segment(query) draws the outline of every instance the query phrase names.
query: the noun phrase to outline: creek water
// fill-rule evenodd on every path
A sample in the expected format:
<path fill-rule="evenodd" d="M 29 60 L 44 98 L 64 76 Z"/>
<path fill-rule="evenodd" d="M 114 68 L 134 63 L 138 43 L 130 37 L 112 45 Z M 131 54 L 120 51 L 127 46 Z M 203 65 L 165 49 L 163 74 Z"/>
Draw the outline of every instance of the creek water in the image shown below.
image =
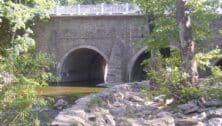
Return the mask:
<path fill-rule="evenodd" d="M 55 101 L 62 98 L 62 99 L 66 100 L 69 104 L 73 104 L 75 100 L 86 95 L 88 95 L 92 93 L 96 93 L 101 92 L 106 88 L 93 86 L 91 87 L 85 85 L 81 86 L 76 85 L 78 86 L 52 86 L 40 87 L 36 88 L 38 95 L 45 97 L 51 97 L 55 99 Z"/>
<path fill-rule="evenodd" d="M 92 93 L 97 93 L 103 91 L 105 88 L 93 86 L 92 87 L 88 87 L 85 85 L 81 86 L 49 86 L 36 88 L 38 95 L 46 99 L 52 98 L 54 99 L 53 102 L 52 102 L 46 106 L 42 106 L 42 109 L 46 109 L 47 110 L 39 113 L 39 118 L 41 121 L 41 125 L 48 125 L 49 122 L 54 119 L 59 112 L 60 110 L 54 108 L 54 104 L 56 103 L 58 99 L 62 99 L 68 102 L 68 106 L 65 107 L 69 107 L 74 104 L 75 101 L 79 98 Z"/>
<path fill-rule="evenodd" d="M 44 87 L 40 87 L 36 89 L 38 93 L 38 95 L 45 96 L 57 96 L 74 95 L 79 95 L 83 94 L 84 96 L 84 94 L 97 93 L 102 91 L 106 88 L 96 87 L 88 87 L 72 86 L 48 86 Z"/>

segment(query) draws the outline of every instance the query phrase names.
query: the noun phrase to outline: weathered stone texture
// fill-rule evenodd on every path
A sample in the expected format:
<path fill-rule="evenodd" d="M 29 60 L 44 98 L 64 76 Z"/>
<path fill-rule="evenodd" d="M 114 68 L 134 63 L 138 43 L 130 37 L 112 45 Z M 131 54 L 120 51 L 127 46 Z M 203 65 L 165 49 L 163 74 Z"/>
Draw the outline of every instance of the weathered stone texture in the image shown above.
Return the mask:
<path fill-rule="evenodd" d="M 129 74 L 128 71 L 128 64 L 131 58 L 142 48 L 134 43 L 148 34 L 147 33 L 147 27 L 145 19 L 143 16 L 90 16 L 70 17 L 66 17 L 53 17 L 47 22 L 43 22 L 38 24 L 35 29 L 36 33 L 36 37 L 38 48 L 43 51 L 55 55 L 57 61 L 59 66 L 57 72 L 61 72 L 63 63 L 66 58 L 69 54 L 71 50 L 75 49 L 92 47 L 98 49 L 105 57 L 109 61 L 106 61 L 108 65 L 108 71 L 106 80 L 109 82 L 123 82 L 128 81 Z"/>
<path fill-rule="evenodd" d="M 147 23 L 144 16 L 138 15 L 120 15 L 118 16 L 112 15 L 108 16 L 67 16 L 53 17 L 47 22 L 42 22 L 37 24 L 35 28 L 35 36 L 37 41 L 37 45 L 40 50 L 53 54 L 58 62 L 57 73 L 67 72 L 68 71 L 63 71 L 63 67 L 69 54 L 78 49 L 84 48 L 93 50 L 100 54 L 106 61 L 108 68 L 106 75 L 105 82 L 125 82 L 129 81 L 134 64 L 140 55 L 144 52 L 144 48 L 140 45 L 136 44 L 136 42 L 147 35 L 148 28 L 147 27 Z M 222 36 L 219 34 L 215 34 L 213 38 L 207 42 L 202 44 L 203 48 L 206 47 L 210 47 L 214 48 L 218 45 L 222 49 Z M 212 23 L 211 28 L 222 28 L 222 18 L 221 18 Z"/>

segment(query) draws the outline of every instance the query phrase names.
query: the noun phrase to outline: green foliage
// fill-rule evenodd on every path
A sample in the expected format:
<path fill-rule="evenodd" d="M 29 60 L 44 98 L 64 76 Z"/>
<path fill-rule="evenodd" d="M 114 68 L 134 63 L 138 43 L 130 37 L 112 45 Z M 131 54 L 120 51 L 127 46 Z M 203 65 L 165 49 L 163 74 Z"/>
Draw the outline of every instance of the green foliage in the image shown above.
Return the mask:
<path fill-rule="evenodd" d="M 35 87 L 36 86 L 23 84 L 15 83 L 11 85 L 6 87 L 5 88 L 2 92 L 0 92 L 1 95 L 0 100 L 0 113 L 2 113 L 0 117 L 0 122 L 1 120 L 2 124 L 13 125 L 23 126 L 24 125 L 30 125 L 30 126 L 34 125 L 35 121 L 33 120 L 37 118 L 36 115 L 38 113 L 33 113 L 32 110 L 32 105 L 37 104 L 46 104 L 46 101 L 43 99 L 39 97 L 36 97 Z"/>
<path fill-rule="evenodd" d="M 5 113 L 0 117 L 0 121 L 5 123 L 3 124 L 9 124 L 14 123 L 17 125 L 28 125 L 32 126 L 35 122 L 37 117 L 36 117 L 38 112 L 33 112 L 32 110 L 32 106 L 36 104 L 41 105 L 46 104 L 46 101 L 42 98 L 37 96 L 37 92 L 35 90 L 36 87 L 47 85 L 47 81 L 52 77 L 52 75 L 49 71 L 50 67 L 54 65 L 54 63 L 52 59 L 51 61 L 51 57 L 45 54 L 31 51 L 33 53 L 26 53 L 19 56 L 14 60 L 14 64 L 12 64 L 6 63 L 9 61 L 2 61 L 0 64 L 3 64 L 0 66 L 5 66 L 5 68 L 1 68 L 2 70 L 9 71 L 13 70 L 13 72 L 16 77 L 16 79 L 14 83 L 9 85 L 9 86 L 4 87 L 2 91 L 0 93 L 0 113 Z M 22 116 L 23 113 L 24 117 L 19 117 Z M 12 116 L 12 115 L 16 115 L 17 116 Z"/>
<path fill-rule="evenodd" d="M 182 87 L 179 93 L 181 93 L 180 96 L 180 98 L 183 98 L 179 101 L 184 102 L 186 102 L 194 99 L 198 99 L 206 95 L 204 94 L 203 89 L 200 88 L 200 87 L 192 85 L 188 85 L 190 86 L 186 86 Z"/>
<path fill-rule="evenodd" d="M 47 85 L 47 82 L 44 81 L 51 79 L 53 77 L 51 73 L 50 74 L 50 70 L 54 65 L 54 59 L 49 55 L 39 52 L 32 52 L 25 54 L 18 57 L 17 56 L 15 63 L 14 61 L 15 68 L 20 68 L 18 69 L 14 69 L 14 74 L 20 76 L 23 81 L 28 82 L 32 80 L 34 80 L 40 84 L 38 85 Z"/>
<path fill-rule="evenodd" d="M 2 48 L 2 46 L 5 48 L 15 46 L 16 42 L 21 42 L 22 39 L 28 39 L 30 28 L 28 27 L 32 26 L 35 19 L 41 19 L 49 17 L 48 12 L 49 9 L 52 8 L 54 4 L 54 0 L 25 0 L 19 1 L 5 0 L 7 1 L 0 0 L 0 44 Z M 30 41 L 29 39 L 27 43 Z"/>
<path fill-rule="evenodd" d="M 206 92 L 208 100 L 209 99 L 213 99 L 211 98 L 216 99 L 222 99 L 222 88 L 208 88 Z"/>
<path fill-rule="evenodd" d="M 178 30 L 176 21 L 175 4 L 175 0 L 160 1 L 146 0 L 138 0 L 135 2 L 139 3 L 142 8 L 143 8 L 144 12 L 147 16 L 149 25 L 151 32 L 149 33 L 149 37 L 147 37 L 144 41 L 144 43 L 149 45 L 148 47 L 151 49 L 157 49 L 165 47 L 168 47 L 170 42 L 173 41 L 178 42 L 179 38 Z"/>
<path fill-rule="evenodd" d="M 185 102 L 191 99 L 200 97 L 202 92 L 201 89 L 194 85 L 189 84 L 183 84 L 186 79 L 186 74 L 180 66 L 181 62 L 181 59 L 179 50 L 171 50 L 173 57 L 163 58 L 159 52 L 156 52 L 155 57 L 147 60 L 143 63 L 146 64 L 146 69 L 147 73 L 150 78 L 150 79 L 154 81 L 154 84 L 152 84 L 151 91 L 148 91 L 148 96 L 151 97 L 155 95 L 159 95 L 162 94 L 166 95 L 166 97 L 172 98 L 172 97 L 178 102 Z M 150 63 L 155 62 L 155 66 L 154 66 Z"/>
<path fill-rule="evenodd" d="M 204 70 L 207 68 L 205 67 L 210 67 L 211 65 L 210 60 L 213 60 L 222 58 L 221 50 L 219 49 L 214 49 L 207 53 L 202 53 L 200 52 L 196 54 L 196 60 L 198 64 L 199 67 Z"/>
<path fill-rule="evenodd" d="M 211 24 L 213 20 L 217 19 L 220 15 L 216 14 L 215 11 L 220 5 L 219 5 L 218 1 L 212 0 L 194 0 L 196 1 L 190 0 L 188 4 L 191 11 L 192 25 L 192 31 L 193 37 L 195 42 L 201 42 L 211 37 L 213 32 L 214 34 L 215 30 L 209 28 L 210 22 Z"/>
<path fill-rule="evenodd" d="M 4 0 L 0 0 L 0 65 L 0 71 L 3 72 L 9 73 L 14 75 L 16 79 L 12 83 L 5 86 L 0 90 L 0 121 L 2 125 L 23 126 L 29 126 L 40 125 L 40 121 L 38 119 L 38 111 L 33 111 L 33 105 L 46 104 L 46 101 L 42 98 L 37 96 L 37 92 L 35 91 L 35 87 L 47 85 L 47 81 L 53 76 L 49 71 L 52 66 L 54 65 L 52 57 L 43 53 L 35 51 L 35 41 L 31 37 L 32 31 L 29 27 L 33 26 L 35 20 L 38 19 L 48 18 L 48 10 L 54 5 L 54 0 L 24 0 L 20 1 Z"/>
<path fill-rule="evenodd" d="M 222 78 L 222 69 L 221 71 L 220 67 L 212 65 L 211 61 L 214 60 L 214 61 L 222 58 L 222 53 L 221 49 L 216 48 L 216 49 L 209 51 L 211 52 L 205 53 L 200 53 L 196 54 L 196 58 L 198 65 L 202 70 L 206 70 L 206 68 L 210 68 L 211 70 L 211 74 L 210 79 L 213 81 L 221 80 Z"/>
<path fill-rule="evenodd" d="M 181 58 L 181 54 L 187 54 L 192 52 L 185 52 L 185 50 L 180 50 L 173 53 L 172 57 L 164 59 L 158 53 L 154 54 L 152 58 L 144 63 L 148 64 L 146 70 L 151 80 L 154 84 L 151 94 L 164 94 L 175 99 L 180 102 L 184 102 L 190 99 L 195 98 L 202 96 L 202 89 L 195 85 L 188 83 L 188 78 L 190 73 L 186 73 L 187 69 L 186 67 L 181 65 L 185 63 L 183 63 Z M 169 47 L 171 43 L 182 46 L 180 40 L 180 35 L 176 17 L 177 13 L 176 6 L 177 0 L 136 0 L 137 3 L 142 7 L 144 12 L 147 16 L 148 25 L 150 30 L 148 37 L 142 41 L 144 45 L 148 45 L 149 49 L 154 52 L 162 48 Z M 213 0 L 189 0 L 187 5 L 189 10 L 184 13 L 189 13 L 191 17 L 192 35 L 193 41 L 198 42 L 203 42 L 211 37 L 215 30 L 209 28 L 210 23 L 214 20 L 220 16 L 214 12 L 219 5 Z M 212 52 L 206 57 L 200 54 L 196 57 L 201 67 L 205 66 L 210 65 L 208 58 L 215 56 L 216 51 Z M 212 68 L 213 76 L 217 78 L 220 77 L 219 70 L 220 69 Z"/>
<path fill-rule="evenodd" d="M 211 66 L 212 73 L 211 78 L 214 80 L 222 80 L 222 71 L 219 67 L 215 66 L 213 66 L 212 68 Z"/>
<path fill-rule="evenodd" d="M 6 1 L 2 1 L 1 4 L 1 10 L 0 12 L 2 12 L 1 15 L 9 21 L 10 25 L 11 26 L 15 29 L 25 29 L 26 27 L 26 23 L 31 20 L 36 16 L 39 16 L 40 18 L 44 18 L 48 16 L 48 15 L 47 11 L 51 8 L 54 3 L 54 1 L 52 0 L 23 0 L 23 1 L 19 3 L 9 0 Z"/>
<path fill-rule="evenodd" d="M 222 77 L 222 73 L 221 69 L 217 66 L 212 65 L 211 60 L 221 59 L 221 51 L 220 49 L 216 49 L 206 53 L 199 53 L 196 55 L 196 59 L 198 64 L 202 70 L 206 70 L 206 66 L 207 67 L 211 69 L 211 74 L 205 82 L 201 82 L 200 85 L 184 84 L 184 82 L 186 79 L 186 74 L 180 66 L 181 62 L 181 58 L 180 55 L 179 50 L 171 50 L 171 53 L 172 57 L 164 58 L 163 58 L 159 52 L 156 52 L 155 57 L 151 59 L 144 61 L 144 63 L 146 66 L 146 70 L 148 75 L 150 79 L 154 81 L 154 83 L 152 86 L 151 91 L 148 92 L 148 97 L 153 97 L 151 96 L 163 94 L 171 98 L 173 97 L 177 102 L 182 102 L 182 103 L 193 99 L 197 99 L 201 97 L 208 98 L 206 99 L 213 98 L 222 98 L 222 94 L 218 92 L 222 90 L 221 88 L 216 88 L 212 87 L 217 81 L 221 81 Z M 152 62 L 155 62 L 155 66 L 153 66 Z"/>
<path fill-rule="evenodd" d="M 144 41 L 144 43 L 149 45 L 148 47 L 152 49 L 162 48 L 164 47 L 168 47 L 170 42 L 179 42 L 179 31 L 176 19 L 176 0 L 155 1 L 153 0 L 136 0 L 137 3 L 142 7 L 144 12 L 147 16 L 149 23 L 151 31 L 148 36 Z M 220 16 L 214 12 L 219 5 L 214 2 L 216 1 L 212 0 L 190 0 L 188 4 L 189 4 L 190 14 L 191 12 L 192 28 L 193 40 L 196 42 L 200 42 L 207 39 L 207 38 L 211 37 L 211 33 L 215 30 L 209 29 L 209 24 L 214 20 Z"/>

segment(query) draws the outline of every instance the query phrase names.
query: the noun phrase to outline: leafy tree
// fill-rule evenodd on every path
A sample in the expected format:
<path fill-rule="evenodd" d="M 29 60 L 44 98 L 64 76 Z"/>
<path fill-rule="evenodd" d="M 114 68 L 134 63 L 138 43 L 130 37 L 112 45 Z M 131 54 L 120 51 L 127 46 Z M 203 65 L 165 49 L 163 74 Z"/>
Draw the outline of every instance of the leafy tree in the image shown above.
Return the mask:
<path fill-rule="evenodd" d="M 32 32 L 31 28 L 37 19 L 43 19 L 48 17 L 48 11 L 54 4 L 54 0 L 0 0 L 0 57 L 0 73 L 4 72 L 9 73 L 14 75 L 15 77 L 14 81 L 10 84 L 0 88 L 0 121 L 2 125 L 16 125 L 18 126 L 39 125 L 38 120 L 36 120 L 36 115 L 33 111 L 33 104 L 42 104 L 46 102 L 43 99 L 37 96 L 35 89 L 36 86 L 41 86 L 47 84 L 47 81 L 51 75 L 49 72 L 49 68 L 53 65 L 52 59 L 48 55 L 35 51 L 35 42 L 32 38 Z"/>
<path fill-rule="evenodd" d="M 179 29 L 180 47 L 181 49 L 182 63 L 186 73 L 188 74 L 188 81 L 192 83 L 197 83 L 198 81 L 198 77 L 197 64 L 195 58 L 195 44 L 193 40 L 192 33 L 191 14 L 190 16 L 191 11 L 188 6 L 188 4 L 189 0 L 177 0 L 176 7 L 176 16 L 177 22 Z"/>
<path fill-rule="evenodd" d="M 14 60 L 13 69 L 10 67 L 13 65 L 7 65 L 10 64 L 10 60 L 5 59 L 5 60 L 0 62 L 1 70 L 2 71 L 13 71 L 13 73 L 16 78 L 13 83 L 10 84 L 6 86 L 4 86 L 0 92 L 0 122 L 5 125 L 26 126 L 31 126 L 35 125 L 35 126 L 39 125 L 38 115 L 39 111 L 35 110 L 33 106 L 43 105 L 47 104 L 47 101 L 37 95 L 37 93 L 35 89 L 36 87 L 43 86 L 47 85 L 47 82 L 52 75 L 52 74 L 48 72 L 49 70 L 49 66 L 53 66 L 53 61 L 50 56 L 46 55 L 42 53 L 38 53 L 33 50 L 29 50 L 28 53 L 24 53 L 19 56 Z"/>
<path fill-rule="evenodd" d="M 165 47 L 169 47 L 171 42 L 177 43 L 178 47 L 179 46 L 182 59 L 181 71 L 184 71 L 186 74 L 186 81 L 183 83 L 196 83 L 198 78 L 197 65 L 195 59 L 196 50 L 195 49 L 195 43 L 199 43 L 205 40 L 210 37 L 213 30 L 209 29 L 209 24 L 218 17 L 215 11 L 218 6 L 215 2 L 215 0 L 166 0 L 162 1 L 152 0 L 137 0 L 137 3 L 139 3 L 143 9 L 147 16 L 149 25 L 151 30 L 148 37 L 146 38 L 145 43 L 148 44 L 151 49 L 156 50 Z"/>

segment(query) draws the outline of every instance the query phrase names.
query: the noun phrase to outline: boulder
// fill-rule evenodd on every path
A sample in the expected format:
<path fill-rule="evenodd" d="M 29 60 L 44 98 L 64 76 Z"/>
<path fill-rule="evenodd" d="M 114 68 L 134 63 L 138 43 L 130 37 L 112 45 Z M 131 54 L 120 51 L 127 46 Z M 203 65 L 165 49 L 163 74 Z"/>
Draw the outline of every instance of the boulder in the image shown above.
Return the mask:
<path fill-rule="evenodd" d="M 143 124 L 144 121 L 140 119 L 131 118 L 127 118 L 123 117 L 124 118 L 119 118 L 115 119 L 116 121 L 117 126 L 144 126 L 144 122 Z"/>
<path fill-rule="evenodd" d="M 124 117 L 122 116 L 126 115 L 126 109 L 127 111 L 126 106 L 122 106 L 124 107 L 118 107 L 112 108 L 110 109 L 110 113 L 116 117 Z"/>
<path fill-rule="evenodd" d="M 199 108 L 194 102 L 187 102 L 189 103 L 179 105 L 177 106 L 179 110 L 183 112 L 184 114 L 188 114 L 196 112 L 200 109 Z"/>
<path fill-rule="evenodd" d="M 197 125 L 199 121 L 195 119 L 175 119 L 175 125 L 178 126 L 196 126 Z"/>
<path fill-rule="evenodd" d="M 144 126 L 175 126 L 174 119 L 174 118 L 170 116 L 166 116 L 166 117 L 151 119 L 153 120 L 147 120 L 144 122 Z"/>
<path fill-rule="evenodd" d="M 104 117 L 106 124 L 106 125 L 111 126 L 116 126 L 116 124 L 112 115 L 108 114 L 107 113 Z"/>
<path fill-rule="evenodd" d="M 207 118 L 213 118 L 222 117 L 222 108 L 218 108 L 220 109 L 211 110 L 210 109 L 207 113 Z"/>
<path fill-rule="evenodd" d="M 155 96 L 153 99 L 154 102 L 163 103 L 165 103 L 166 96 L 164 95 L 158 95 L 160 96 Z"/>
<path fill-rule="evenodd" d="M 116 101 L 118 102 L 114 102 L 113 105 L 115 107 L 119 107 L 125 105 L 123 103 Z"/>
<path fill-rule="evenodd" d="M 122 117 L 120 118 L 115 118 L 116 124 L 119 126 L 132 126 L 132 124 L 128 122 L 126 118 Z"/>
<path fill-rule="evenodd" d="M 59 110 L 63 109 L 64 108 L 68 105 L 68 102 L 63 99 L 58 99 L 56 103 L 54 105 L 55 108 Z"/>
<path fill-rule="evenodd" d="M 209 120 L 208 119 L 208 123 L 207 126 L 222 126 L 222 118 L 213 118 Z"/>
<path fill-rule="evenodd" d="M 202 113 L 199 114 L 199 113 L 193 116 L 192 115 L 192 119 L 196 119 L 200 121 L 206 120 L 207 119 L 207 115 L 206 112 L 202 112 Z"/>
<path fill-rule="evenodd" d="M 95 122 L 96 120 L 96 115 L 92 113 L 88 114 L 88 120 L 91 121 Z"/>
<path fill-rule="evenodd" d="M 134 102 L 144 102 L 145 100 L 139 97 L 134 95 L 130 95 L 128 98 L 129 101 Z"/>
<path fill-rule="evenodd" d="M 86 122 L 85 120 L 79 117 L 75 116 L 67 116 L 63 115 L 62 117 L 60 114 L 60 117 L 56 117 L 52 122 L 51 125 L 54 126 L 91 126 L 91 123 Z"/>
<path fill-rule="evenodd" d="M 169 112 L 165 111 L 160 111 L 162 112 L 157 113 L 156 117 L 160 118 L 161 117 L 171 116 L 173 115 Z"/>
<path fill-rule="evenodd" d="M 222 106 L 222 101 L 217 99 L 215 99 L 213 100 L 207 101 L 203 104 L 207 107 L 217 107 Z"/>

